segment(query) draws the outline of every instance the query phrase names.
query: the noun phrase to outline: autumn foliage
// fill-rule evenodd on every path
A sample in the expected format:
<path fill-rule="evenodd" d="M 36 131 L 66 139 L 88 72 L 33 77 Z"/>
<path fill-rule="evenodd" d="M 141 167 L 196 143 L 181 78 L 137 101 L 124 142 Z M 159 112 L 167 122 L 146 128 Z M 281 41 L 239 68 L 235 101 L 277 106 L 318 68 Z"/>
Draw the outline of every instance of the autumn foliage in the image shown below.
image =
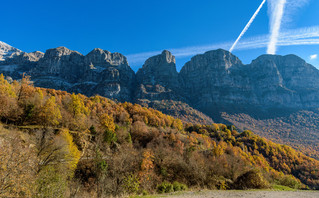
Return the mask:
<path fill-rule="evenodd" d="M 296 188 L 304 188 L 319 189 L 319 162 L 287 146 L 276 144 L 249 131 L 238 132 L 234 126 L 228 126 L 221 124 L 204 125 L 184 123 L 180 120 L 164 114 L 156 110 L 129 103 L 118 103 L 100 96 L 87 97 L 80 94 L 72 94 L 62 91 L 33 87 L 28 78 L 24 78 L 21 82 L 14 82 L 10 84 L 0 75 L 0 117 L 2 123 L 0 137 L 0 196 L 72 197 L 79 193 L 88 197 L 99 197 L 129 193 L 156 192 L 160 186 L 173 186 L 173 189 L 182 189 L 177 186 L 216 189 L 227 189 L 268 188 L 275 184 L 284 185 Z M 15 174 L 5 178 L 2 176 L 13 170 Z"/>

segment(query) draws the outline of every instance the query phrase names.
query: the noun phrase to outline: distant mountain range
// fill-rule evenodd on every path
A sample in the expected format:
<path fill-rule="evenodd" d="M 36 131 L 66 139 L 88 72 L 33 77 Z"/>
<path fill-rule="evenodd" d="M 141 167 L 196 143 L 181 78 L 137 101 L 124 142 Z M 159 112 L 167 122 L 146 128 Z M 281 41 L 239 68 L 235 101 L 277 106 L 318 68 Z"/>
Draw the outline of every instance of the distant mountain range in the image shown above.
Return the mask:
<path fill-rule="evenodd" d="M 47 50 L 44 54 L 41 52 L 25 53 L 0 41 L 0 73 L 15 79 L 20 79 L 23 73 L 30 75 L 36 86 L 64 90 L 71 92 L 80 93 L 90 96 L 97 94 L 123 102 L 128 101 L 155 108 L 184 120 L 209 124 L 214 121 L 234 124 L 241 129 L 251 129 L 277 142 L 289 144 L 296 148 L 306 150 L 309 155 L 319 158 L 319 123 L 313 120 L 318 120 L 317 108 L 319 108 L 319 70 L 295 55 L 280 56 L 276 55 L 262 55 L 247 65 L 243 64 L 238 58 L 229 52 L 221 49 L 211 51 L 195 56 L 185 64 L 179 73 L 176 71 L 175 58 L 169 51 L 164 50 L 161 54 L 149 58 L 136 74 L 130 67 L 125 56 L 119 53 L 112 53 L 108 51 L 96 48 L 86 55 L 61 47 Z"/>

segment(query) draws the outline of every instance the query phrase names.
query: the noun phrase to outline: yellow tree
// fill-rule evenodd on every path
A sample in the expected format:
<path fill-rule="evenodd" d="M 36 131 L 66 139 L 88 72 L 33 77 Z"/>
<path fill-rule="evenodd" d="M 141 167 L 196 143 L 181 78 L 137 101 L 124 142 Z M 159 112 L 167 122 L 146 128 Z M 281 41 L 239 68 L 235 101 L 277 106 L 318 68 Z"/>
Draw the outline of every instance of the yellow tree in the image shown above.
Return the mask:
<path fill-rule="evenodd" d="M 4 77 L 3 74 L 0 74 L 0 115 L 1 117 L 5 117 L 8 120 L 9 117 L 15 120 L 18 116 L 20 113 L 19 109 L 18 108 L 15 91 L 12 85 L 7 82 Z"/>
<path fill-rule="evenodd" d="M 183 129 L 183 124 L 181 120 L 179 119 L 175 119 L 173 122 L 172 127 L 175 128 L 176 128 L 180 131 L 184 130 Z"/>
<path fill-rule="evenodd" d="M 100 119 L 100 123 L 103 129 L 105 130 L 104 135 L 104 142 L 105 140 L 108 144 L 112 144 L 112 143 L 117 141 L 117 138 L 115 132 L 115 125 L 114 121 L 113 116 L 106 113 L 105 113 L 101 115 Z"/>
<path fill-rule="evenodd" d="M 76 169 L 77 165 L 78 162 L 81 156 L 81 154 L 74 142 L 72 136 L 67 129 L 65 129 L 61 131 L 61 135 L 65 141 L 66 143 L 66 148 L 65 146 L 66 151 L 66 155 L 65 157 L 69 167 L 68 167 L 71 171 L 72 174 L 75 169 Z"/>
<path fill-rule="evenodd" d="M 42 120 L 42 125 L 47 126 L 47 125 L 54 126 L 59 125 L 60 121 L 62 118 L 61 113 L 59 109 L 59 107 L 56 103 L 55 97 L 53 96 L 51 96 L 45 103 L 40 112 L 39 115 Z"/>
<path fill-rule="evenodd" d="M 144 188 L 149 189 L 151 188 L 151 184 L 154 179 L 155 174 L 154 171 L 155 166 L 154 164 L 154 160 L 155 158 L 153 153 L 151 150 L 147 150 L 143 152 L 143 159 L 141 165 L 141 169 L 138 175 L 139 175 L 140 181 L 141 184 Z"/>
<path fill-rule="evenodd" d="M 86 114 L 88 113 L 88 109 L 84 104 L 84 102 L 82 98 L 80 98 L 80 95 L 77 95 L 73 93 L 71 96 L 71 98 L 70 109 L 74 117 L 75 117 L 82 114 Z"/>
<path fill-rule="evenodd" d="M 105 113 L 101 115 L 100 118 L 100 122 L 102 127 L 106 130 L 113 132 L 115 131 L 115 125 L 114 121 L 113 116 L 106 113 Z"/>
<path fill-rule="evenodd" d="M 20 87 L 18 91 L 18 99 L 19 103 L 25 103 L 25 99 L 26 100 L 32 96 L 33 96 L 34 92 L 34 88 L 29 76 L 26 76 L 24 75 L 20 83 Z"/>
<path fill-rule="evenodd" d="M 0 95 L 6 95 L 12 97 L 14 97 L 15 99 L 16 95 L 13 88 L 12 87 L 7 81 L 7 80 L 4 79 L 4 75 L 2 74 L 0 74 Z"/>

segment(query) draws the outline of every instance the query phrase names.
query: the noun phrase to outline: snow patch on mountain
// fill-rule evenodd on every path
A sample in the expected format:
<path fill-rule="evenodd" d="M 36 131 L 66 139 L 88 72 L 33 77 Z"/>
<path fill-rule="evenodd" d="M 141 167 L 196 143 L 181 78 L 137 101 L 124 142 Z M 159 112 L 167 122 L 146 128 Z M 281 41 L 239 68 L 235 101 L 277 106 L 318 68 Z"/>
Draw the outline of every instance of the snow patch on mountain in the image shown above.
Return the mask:
<path fill-rule="evenodd" d="M 4 61 L 7 57 L 9 57 L 20 54 L 22 51 L 7 44 L 7 43 L 0 41 L 0 61 Z"/>

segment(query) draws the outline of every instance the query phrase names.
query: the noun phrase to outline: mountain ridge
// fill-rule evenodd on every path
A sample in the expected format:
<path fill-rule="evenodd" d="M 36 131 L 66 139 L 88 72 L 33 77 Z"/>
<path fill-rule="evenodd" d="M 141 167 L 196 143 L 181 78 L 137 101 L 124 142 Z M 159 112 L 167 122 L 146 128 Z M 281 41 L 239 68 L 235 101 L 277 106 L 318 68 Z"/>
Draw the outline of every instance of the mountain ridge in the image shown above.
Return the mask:
<path fill-rule="evenodd" d="M 158 100 L 174 100 L 186 102 L 197 108 L 211 104 L 229 104 L 244 105 L 248 104 L 258 106 L 274 107 L 279 106 L 293 108 L 319 107 L 319 80 L 319 70 L 296 55 L 281 56 L 277 55 L 261 55 L 249 64 L 243 64 L 238 57 L 227 51 L 221 49 L 209 51 L 195 56 L 183 66 L 179 73 L 176 69 L 175 58 L 169 51 L 165 50 L 159 55 L 148 58 L 140 69 L 135 73 L 130 66 L 125 56 L 119 53 L 112 53 L 106 50 L 95 48 L 86 55 L 70 50 L 65 47 L 48 49 L 44 55 L 40 52 L 29 53 L 21 52 L 0 62 L 0 72 L 17 80 L 23 72 L 31 76 L 37 86 L 58 89 L 90 95 L 97 94 L 122 101 L 135 101 L 139 99 Z M 81 89 L 82 85 L 86 89 Z M 192 97 L 195 94 L 197 98 Z"/>

